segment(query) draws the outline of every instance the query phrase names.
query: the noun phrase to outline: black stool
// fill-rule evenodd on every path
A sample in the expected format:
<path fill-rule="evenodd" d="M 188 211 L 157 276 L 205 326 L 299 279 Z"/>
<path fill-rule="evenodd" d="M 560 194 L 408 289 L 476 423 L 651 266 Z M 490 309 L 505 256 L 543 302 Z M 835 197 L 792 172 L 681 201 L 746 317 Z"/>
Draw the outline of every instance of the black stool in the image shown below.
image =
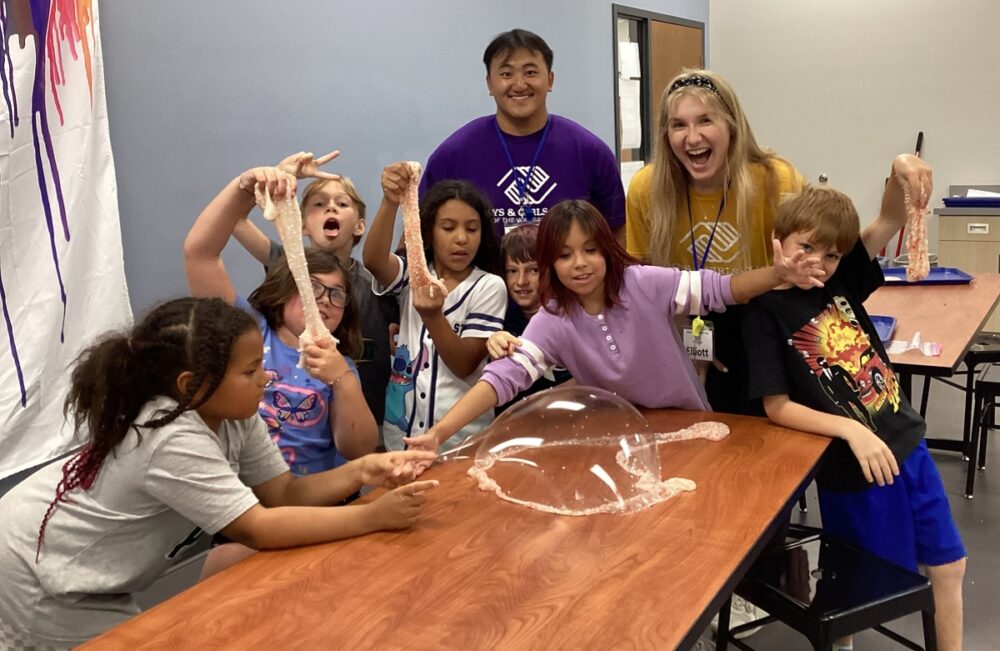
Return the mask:
<path fill-rule="evenodd" d="M 949 440 L 943 443 L 954 443 L 958 445 L 929 444 L 930 449 L 948 449 L 961 451 L 965 456 L 972 457 L 967 452 L 967 445 L 970 444 L 975 422 L 975 412 L 973 408 L 974 387 L 978 366 L 1000 363 L 1000 332 L 979 332 L 974 339 L 962 361 L 966 369 L 956 373 L 956 375 L 966 375 L 964 385 L 944 377 L 924 376 L 919 412 L 922 417 L 926 417 L 931 381 L 935 380 L 956 388 L 965 394 L 965 408 L 963 422 L 963 440 L 960 445 Z"/>
<path fill-rule="evenodd" d="M 743 641 L 732 638 L 735 633 L 779 620 L 807 637 L 816 650 L 828 650 L 835 640 L 869 629 L 874 629 L 909 649 L 937 651 L 933 596 L 928 578 L 893 564 L 832 536 L 820 533 L 790 542 L 762 555 L 735 590 L 737 594 L 771 614 L 767 617 L 729 630 L 730 603 L 727 599 L 720 612 L 716 650 L 724 651 L 729 643 L 743 650 L 753 650 Z M 886 628 L 881 624 L 918 611 L 922 613 L 924 643 L 922 647 Z"/>
<path fill-rule="evenodd" d="M 974 417 L 969 465 L 967 474 L 966 497 L 971 499 L 974 494 L 974 486 L 976 474 L 976 470 L 985 470 L 986 464 L 986 453 L 989 431 L 997 427 L 995 412 L 997 400 L 1000 396 L 1000 373 L 994 371 L 996 367 L 991 365 L 984 368 L 977 379 L 975 386 L 975 396 Z"/>

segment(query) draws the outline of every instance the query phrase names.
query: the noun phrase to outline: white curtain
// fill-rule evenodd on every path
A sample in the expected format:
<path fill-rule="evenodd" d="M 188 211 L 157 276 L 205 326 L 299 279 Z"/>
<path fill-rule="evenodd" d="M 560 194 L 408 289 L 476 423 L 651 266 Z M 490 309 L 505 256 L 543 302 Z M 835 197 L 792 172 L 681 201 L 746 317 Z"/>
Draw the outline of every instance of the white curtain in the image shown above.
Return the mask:
<path fill-rule="evenodd" d="M 97 0 L 57 0 L 8 3 L 0 0 L 3 56 L 0 65 L 4 93 L 0 105 L 0 284 L 3 312 L 0 331 L 0 478 L 50 459 L 78 445 L 62 413 L 71 363 L 80 350 L 100 333 L 132 324 L 125 280 L 115 178 L 106 107 Z"/>

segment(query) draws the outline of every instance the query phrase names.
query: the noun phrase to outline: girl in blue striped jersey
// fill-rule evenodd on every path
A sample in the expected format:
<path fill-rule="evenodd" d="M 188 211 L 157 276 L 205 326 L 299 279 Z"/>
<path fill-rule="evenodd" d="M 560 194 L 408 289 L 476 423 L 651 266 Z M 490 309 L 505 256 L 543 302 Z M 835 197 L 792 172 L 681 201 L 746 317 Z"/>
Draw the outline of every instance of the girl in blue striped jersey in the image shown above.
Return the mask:
<path fill-rule="evenodd" d="M 448 295 L 410 286 L 407 259 L 390 251 L 398 206 L 411 180 L 408 165 L 399 162 L 383 169 L 382 179 L 383 197 L 364 245 L 363 263 L 373 276 L 374 293 L 396 295 L 400 305 L 401 324 L 387 392 L 383 436 L 388 450 L 403 449 L 403 438 L 421 434 L 435 424 L 479 379 L 487 360 L 486 338 L 502 329 L 507 303 L 506 285 L 500 275 L 501 261 L 488 200 L 469 182 L 453 180 L 443 181 L 430 188 L 420 203 L 420 218 L 424 252 L 431 276 L 444 282 Z M 477 418 L 443 444 L 447 449 L 488 424 L 493 412 Z"/>

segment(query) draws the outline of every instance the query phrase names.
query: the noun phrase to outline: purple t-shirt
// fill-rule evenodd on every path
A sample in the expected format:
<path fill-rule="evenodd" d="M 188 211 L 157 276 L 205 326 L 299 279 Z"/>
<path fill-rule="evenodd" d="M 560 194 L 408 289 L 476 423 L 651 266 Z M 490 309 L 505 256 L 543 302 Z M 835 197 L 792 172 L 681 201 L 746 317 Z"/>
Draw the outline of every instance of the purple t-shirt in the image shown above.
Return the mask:
<path fill-rule="evenodd" d="M 615 393 L 636 405 L 652 408 L 673 407 L 701 411 L 710 409 L 704 389 L 672 323 L 673 314 L 702 314 L 725 311 L 725 306 L 734 303 L 731 291 L 731 277 L 707 270 L 697 272 L 632 264 L 626 270 L 620 295 L 621 304 L 604 310 L 600 315 L 589 315 L 575 304 L 567 314 L 555 314 L 543 309 L 534 315 L 520 339 L 523 345 L 511 356 L 486 365 L 482 379 L 492 385 L 502 405 L 532 383 L 552 366 L 563 366 L 582 386 L 595 386 Z"/>
<path fill-rule="evenodd" d="M 549 129 L 532 171 L 531 166 L 544 130 L 525 136 L 503 135 L 518 174 L 531 177 L 525 183 L 526 197 L 521 198 L 517 181 L 497 132 L 494 115 L 474 119 L 455 132 L 439 145 L 429 158 L 420 182 L 421 198 L 434 183 L 450 179 L 463 179 L 472 182 L 488 197 L 492 205 L 498 236 L 517 224 L 526 222 L 525 207 L 531 207 L 535 220 L 539 220 L 552 206 L 566 199 L 583 199 L 589 201 L 604 215 L 613 230 L 625 224 L 625 196 L 616 159 L 610 148 L 596 136 L 580 125 L 562 116 L 551 115 Z"/>

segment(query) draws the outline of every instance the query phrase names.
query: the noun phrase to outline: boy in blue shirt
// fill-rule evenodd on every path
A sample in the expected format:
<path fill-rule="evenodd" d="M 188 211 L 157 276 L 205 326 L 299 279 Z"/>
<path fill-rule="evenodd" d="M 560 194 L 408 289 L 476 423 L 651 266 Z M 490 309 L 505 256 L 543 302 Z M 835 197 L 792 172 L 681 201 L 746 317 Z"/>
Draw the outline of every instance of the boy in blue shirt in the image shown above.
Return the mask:
<path fill-rule="evenodd" d="M 834 438 L 817 479 L 823 529 L 913 571 L 924 564 L 933 587 L 939 650 L 962 648 L 962 587 L 966 553 L 953 520 L 941 480 L 925 444 L 926 424 L 905 397 L 863 303 L 885 280 L 874 256 L 906 222 L 902 183 L 928 190 L 915 202 L 924 211 L 930 185 L 930 170 L 916 158 L 904 155 L 894 162 L 893 192 L 888 193 L 880 217 L 859 233 L 859 217 L 849 197 L 828 187 L 809 187 L 780 204 L 773 235 L 782 242 L 786 256 L 800 250 L 820 257 L 826 270 L 825 287 L 805 290 L 794 287 L 778 288 L 751 301 L 743 328 L 751 377 L 751 397 L 761 397 L 769 419 L 784 426 Z M 851 640 L 841 640 L 841 648 L 850 648 Z"/>

